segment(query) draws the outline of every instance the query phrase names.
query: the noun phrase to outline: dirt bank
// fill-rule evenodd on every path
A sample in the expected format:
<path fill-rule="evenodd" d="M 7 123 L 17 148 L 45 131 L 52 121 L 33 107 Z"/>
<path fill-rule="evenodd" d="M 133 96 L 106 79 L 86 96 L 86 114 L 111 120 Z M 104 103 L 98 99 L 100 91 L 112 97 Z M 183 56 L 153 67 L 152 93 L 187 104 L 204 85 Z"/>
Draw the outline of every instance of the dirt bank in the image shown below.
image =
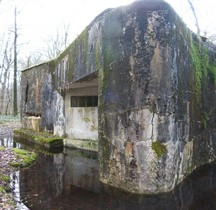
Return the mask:
<path fill-rule="evenodd" d="M 14 168 L 9 165 L 9 162 L 15 161 L 16 159 L 16 155 L 14 151 L 11 150 L 13 149 L 8 148 L 0 147 L 0 209 L 8 209 L 12 210 L 15 209 L 15 204 L 13 200 L 12 194 L 10 193 L 9 180 L 10 182 L 9 175 L 17 169 Z M 8 120 L 2 120 L 0 117 L 0 140 L 7 138 L 12 137 L 13 133 L 13 130 L 20 127 L 20 122 L 16 120 L 12 120 L 6 121 Z"/>

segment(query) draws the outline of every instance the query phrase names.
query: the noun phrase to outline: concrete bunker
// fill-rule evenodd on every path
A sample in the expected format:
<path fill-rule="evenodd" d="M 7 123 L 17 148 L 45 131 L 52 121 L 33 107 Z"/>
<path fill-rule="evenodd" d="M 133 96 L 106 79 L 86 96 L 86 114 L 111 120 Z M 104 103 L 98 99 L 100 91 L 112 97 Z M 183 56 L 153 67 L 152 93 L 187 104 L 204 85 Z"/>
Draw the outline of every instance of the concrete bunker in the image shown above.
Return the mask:
<path fill-rule="evenodd" d="M 88 140 L 86 139 L 99 140 L 100 182 L 134 193 L 147 194 L 154 194 L 170 191 L 195 169 L 200 166 L 216 159 L 216 96 L 216 46 L 204 40 L 190 31 L 171 7 L 165 2 L 161 0 L 141 0 L 127 6 L 106 10 L 94 19 L 77 38 L 58 58 L 43 64 L 28 69 L 22 72 L 22 98 L 21 107 L 23 120 L 26 113 L 41 113 L 40 130 L 49 130 L 60 136 L 68 136 L 70 144 L 75 139 Z M 37 78 L 38 80 L 38 94 L 37 91 Z M 29 92 L 26 98 L 25 92 Z"/>

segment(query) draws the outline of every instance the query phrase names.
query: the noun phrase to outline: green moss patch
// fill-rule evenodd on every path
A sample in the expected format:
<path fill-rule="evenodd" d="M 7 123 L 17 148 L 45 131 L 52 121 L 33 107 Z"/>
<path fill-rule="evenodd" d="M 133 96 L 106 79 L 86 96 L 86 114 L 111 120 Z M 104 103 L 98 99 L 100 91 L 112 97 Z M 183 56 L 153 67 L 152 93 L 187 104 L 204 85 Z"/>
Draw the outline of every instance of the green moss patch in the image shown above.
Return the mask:
<path fill-rule="evenodd" d="M 10 179 L 9 175 L 3 174 L 0 173 L 0 193 L 5 192 L 3 191 L 8 192 L 10 192 L 10 188 L 9 183 L 10 185 Z"/>
<path fill-rule="evenodd" d="M 19 130 L 14 130 L 14 139 L 18 141 L 22 140 L 24 143 L 31 144 L 35 145 L 40 146 L 47 149 L 58 148 L 63 148 L 63 138 L 56 136 L 46 132 L 35 132 L 31 130 L 27 129 L 17 129 Z"/>
<path fill-rule="evenodd" d="M 216 83 L 216 66 L 210 64 L 208 70 L 208 74 L 212 83 L 215 85 Z"/>
<path fill-rule="evenodd" d="M 15 161 L 10 162 L 9 164 L 14 167 L 25 168 L 23 167 L 28 167 L 34 163 L 36 161 L 37 157 L 36 153 L 24 150 L 17 148 L 13 148 L 13 151 L 16 153 L 17 157 L 16 155 L 17 160 Z"/>
<path fill-rule="evenodd" d="M 215 85 L 216 83 L 216 66 L 210 62 L 210 60 L 208 52 L 206 48 L 203 44 L 194 42 L 191 46 L 191 54 L 193 65 L 195 69 L 194 76 L 195 84 L 194 88 L 198 102 L 200 102 L 201 98 L 201 95 L 202 85 L 206 86 L 208 81 L 207 78 Z"/>
<path fill-rule="evenodd" d="M 8 175 L 0 174 L 0 180 L 5 181 L 3 182 L 8 182 L 9 184 L 10 180 L 10 177 Z"/>
<path fill-rule="evenodd" d="M 1 146 L 0 145 L 0 149 L 1 151 L 5 150 L 5 147 Z"/>
<path fill-rule="evenodd" d="M 167 151 L 166 146 L 161 143 L 156 141 L 157 142 L 152 142 L 152 148 L 156 154 L 158 159 L 160 159 Z"/>

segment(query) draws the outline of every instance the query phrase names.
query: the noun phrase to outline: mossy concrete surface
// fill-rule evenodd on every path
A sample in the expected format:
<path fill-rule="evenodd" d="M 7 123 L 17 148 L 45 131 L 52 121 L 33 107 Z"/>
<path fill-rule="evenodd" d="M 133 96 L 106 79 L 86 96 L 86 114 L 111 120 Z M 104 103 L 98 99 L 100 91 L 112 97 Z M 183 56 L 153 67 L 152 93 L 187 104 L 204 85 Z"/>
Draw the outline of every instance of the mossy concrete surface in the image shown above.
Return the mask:
<path fill-rule="evenodd" d="M 64 140 L 66 145 L 68 145 L 70 147 L 84 150 L 93 151 L 98 151 L 98 141 L 88 139 L 86 140 L 70 139 L 68 139 L 68 138 Z"/>
<path fill-rule="evenodd" d="M 63 138 L 56 136 L 46 132 L 35 132 L 31 130 L 25 129 L 17 129 L 19 130 L 14 130 L 14 139 L 20 141 L 20 140 L 28 144 L 30 143 L 31 144 L 44 148 L 48 149 L 57 148 L 63 148 Z"/>
<path fill-rule="evenodd" d="M 160 159 L 166 152 L 167 151 L 166 146 L 161 143 L 156 141 L 157 142 L 152 142 L 152 148 L 155 152 L 157 156 L 158 159 Z"/>

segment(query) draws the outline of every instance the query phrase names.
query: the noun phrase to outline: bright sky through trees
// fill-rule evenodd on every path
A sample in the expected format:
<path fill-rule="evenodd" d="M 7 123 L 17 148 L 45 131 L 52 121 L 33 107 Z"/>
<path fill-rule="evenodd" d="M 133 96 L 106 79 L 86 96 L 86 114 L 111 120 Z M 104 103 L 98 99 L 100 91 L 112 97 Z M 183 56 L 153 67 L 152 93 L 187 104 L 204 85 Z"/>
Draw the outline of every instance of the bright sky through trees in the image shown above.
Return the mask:
<path fill-rule="evenodd" d="M 71 40 L 77 37 L 84 28 L 99 14 L 106 8 L 115 7 L 133 2 L 133 0 L 57 0 L 2 0 L 0 7 L 0 34 L 12 28 L 13 24 L 13 16 L 14 6 L 15 2 L 20 12 L 17 18 L 19 29 L 19 43 L 23 44 L 21 52 L 23 54 L 27 54 L 31 52 L 39 50 L 44 45 L 43 40 L 53 33 L 64 24 L 70 24 L 70 30 Z M 195 7 L 197 11 L 201 29 L 206 30 L 210 33 L 216 34 L 216 25 L 214 22 L 216 19 L 216 14 L 213 10 L 216 5 L 216 1 L 212 0 L 193 0 Z M 191 28 L 195 31 L 193 16 L 188 4 L 187 0 L 167 0 L 174 8 L 188 25 Z"/>

